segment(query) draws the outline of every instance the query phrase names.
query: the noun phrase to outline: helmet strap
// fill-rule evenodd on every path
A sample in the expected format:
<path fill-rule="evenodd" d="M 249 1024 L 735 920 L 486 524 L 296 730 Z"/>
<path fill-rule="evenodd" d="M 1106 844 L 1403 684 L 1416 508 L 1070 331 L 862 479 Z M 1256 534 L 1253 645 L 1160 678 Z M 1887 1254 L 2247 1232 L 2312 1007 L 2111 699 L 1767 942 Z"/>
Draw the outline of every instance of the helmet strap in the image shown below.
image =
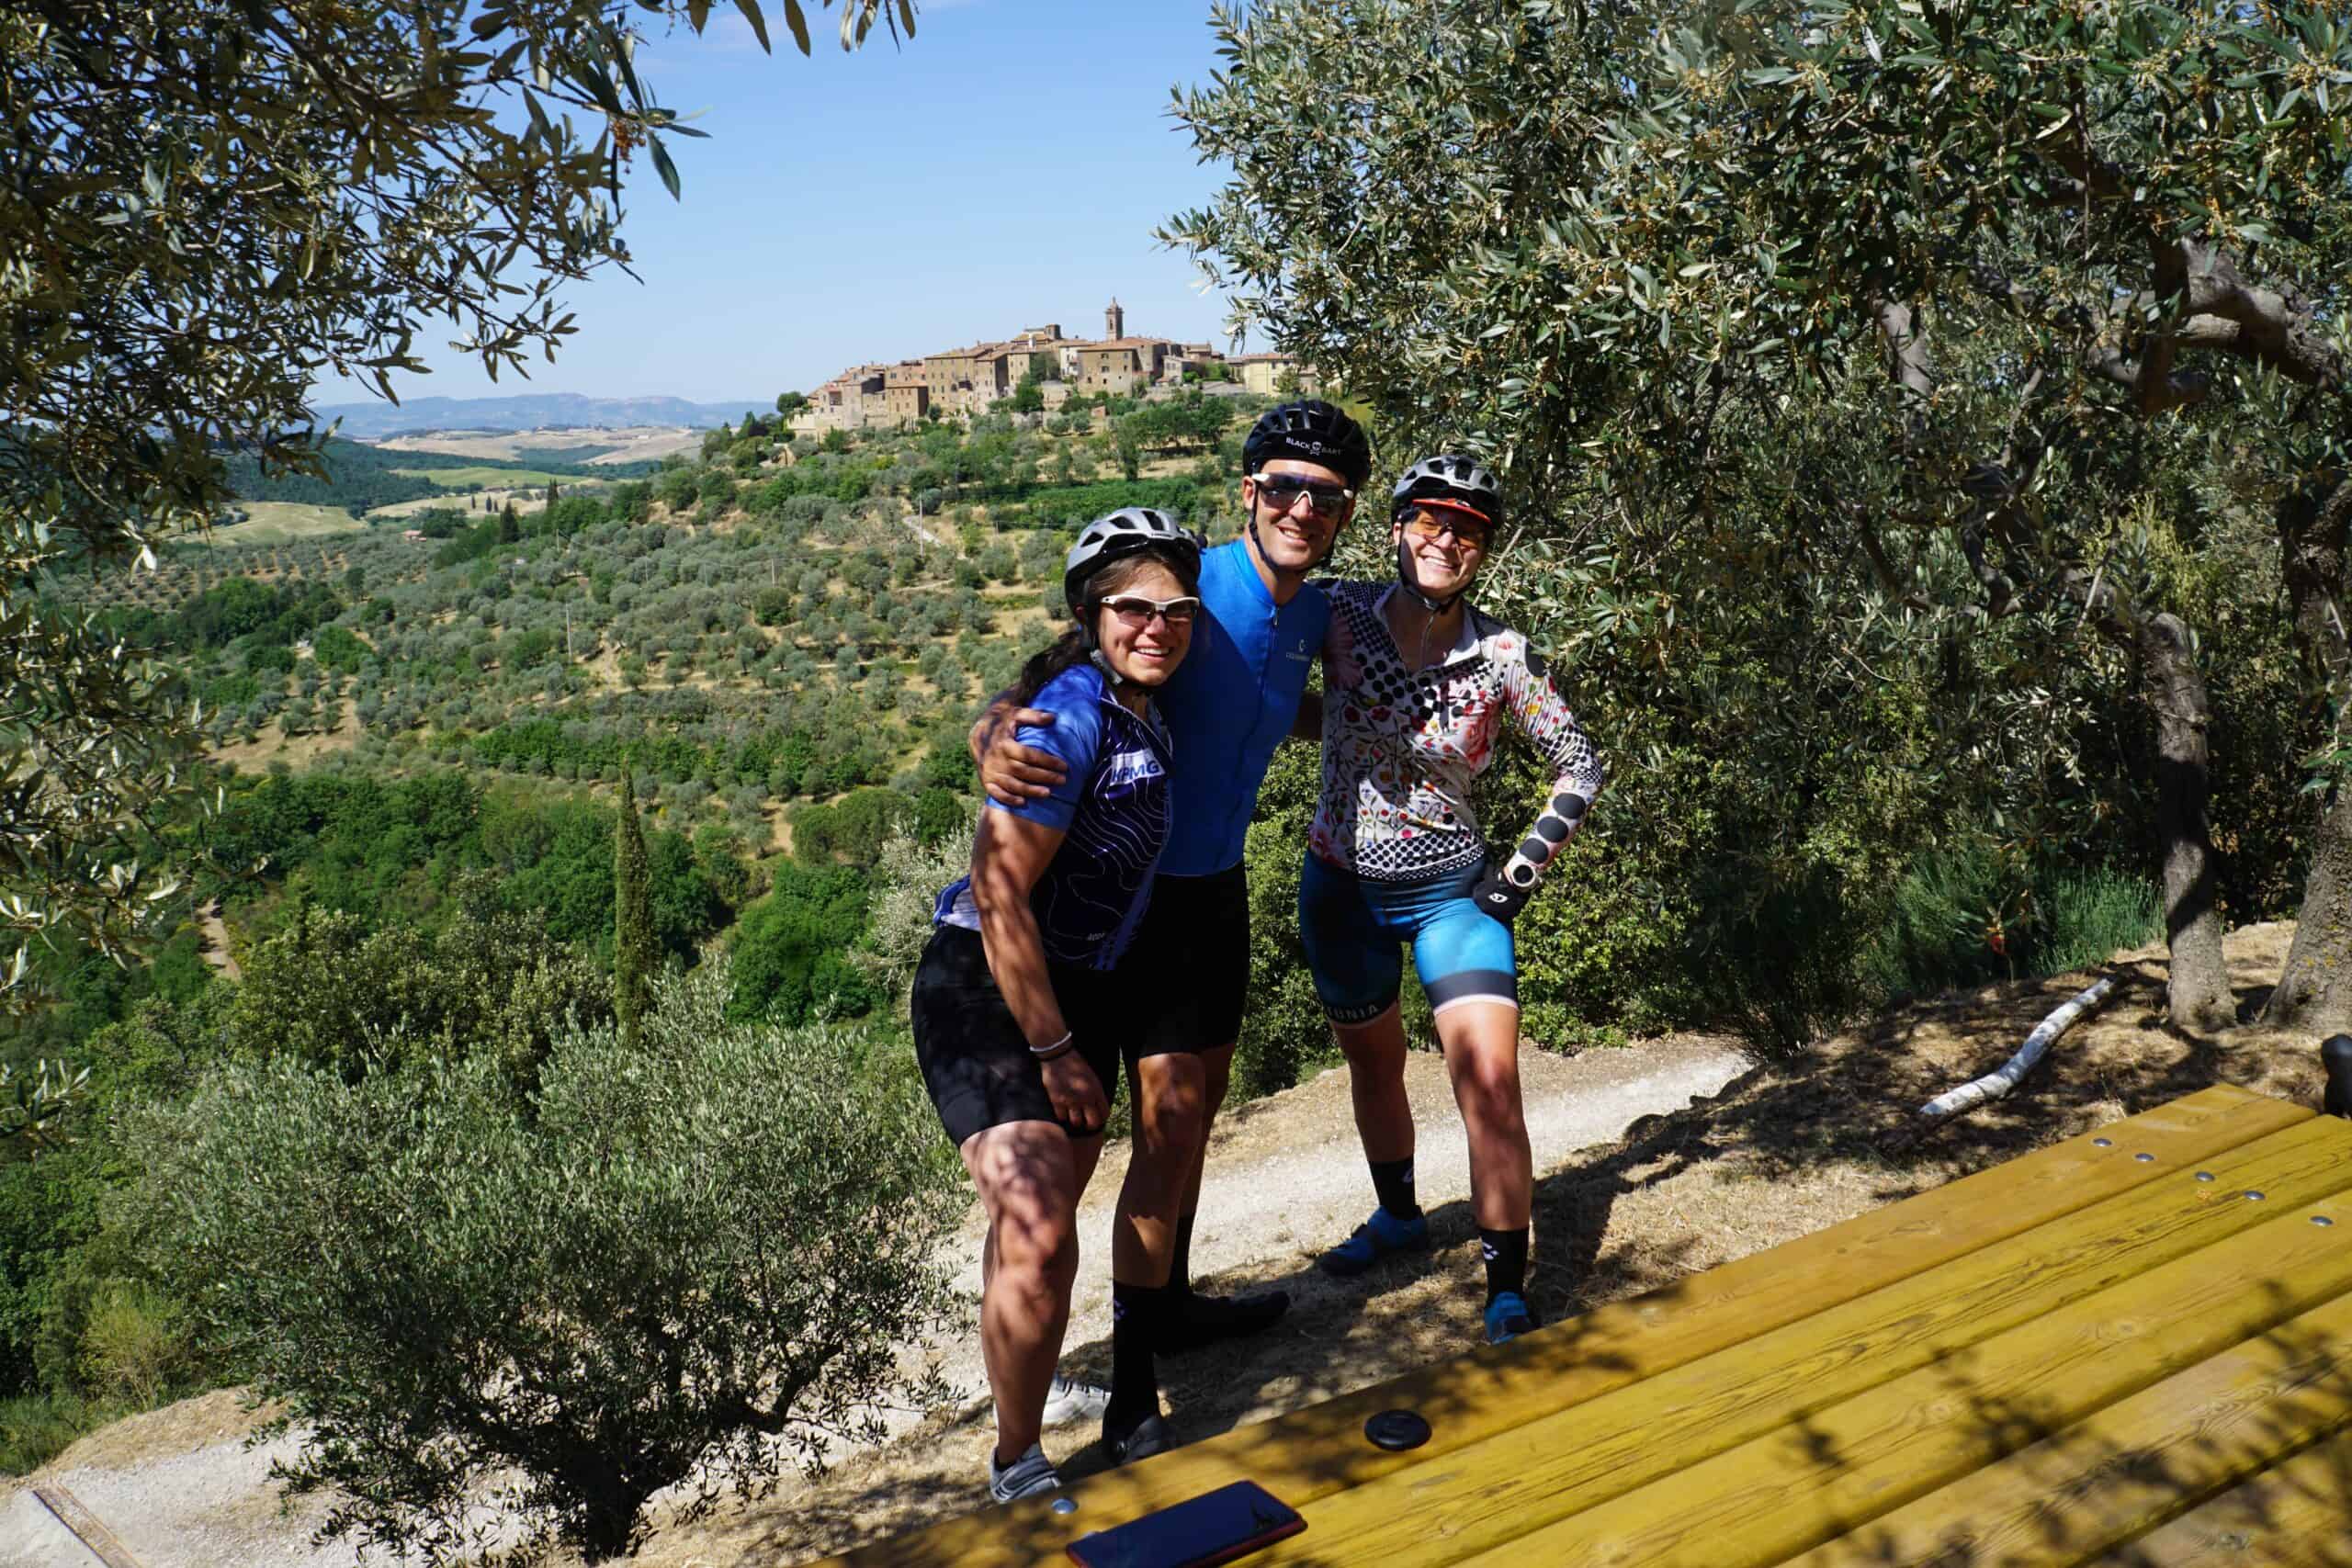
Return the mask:
<path fill-rule="evenodd" d="M 1081 646 L 1085 650 L 1089 660 L 1098 671 L 1110 687 L 1115 690 L 1129 682 L 1112 665 L 1101 647 L 1095 629 L 1093 601 L 1082 599 L 1072 606 Z"/>
<path fill-rule="evenodd" d="M 1396 557 L 1398 585 L 1407 595 L 1432 616 L 1442 616 L 1461 601 L 1467 590 L 1467 584 L 1451 594 L 1441 597 L 1431 595 L 1420 588 L 1413 563 L 1409 542 L 1400 539 L 1396 547 Z"/>
<path fill-rule="evenodd" d="M 1127 683 L 1127 679 L 1114 670 L 1099 646 L 1091 646 L 1092 640 L 1090 637 L 1089 660 L 1102 675 L 1108 685 L 1114 689 L 1122 687 Z"/>

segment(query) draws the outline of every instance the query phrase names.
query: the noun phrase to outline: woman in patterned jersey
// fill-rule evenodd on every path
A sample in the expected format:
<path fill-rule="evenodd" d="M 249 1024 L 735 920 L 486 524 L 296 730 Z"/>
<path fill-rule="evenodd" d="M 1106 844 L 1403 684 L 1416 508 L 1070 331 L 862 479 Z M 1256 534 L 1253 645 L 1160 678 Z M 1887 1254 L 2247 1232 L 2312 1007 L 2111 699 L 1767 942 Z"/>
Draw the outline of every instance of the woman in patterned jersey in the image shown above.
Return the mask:
<path fill-rule="evenodd" d="M 1330 1273 L 1358 1274 L 1385 1252 L 1427 1247 L 1429 1226 L 1413 1195 L 1414 1126 L 1404 1082 L 1406 1042 L 1396 1006 L 1406 942 L 1430 1002 L 1468 1136 L 1474 1205 L 1487 1276 L 1486 1337 L 1499 1344 L 1538 1325 L 1524 1291 L 1533 1179 L 1517 1066 L 1519 1012 L 1510 924 L 1559 847 L 1576 831 L 1603 780 L 1596 755 L 1525 638 L 1465 603 L 1504 517 L 1495 478 L 1474 459 L 1447 454 L 1416 463 L 1395 487 L 1392 520 L 1396 582 L 1334 582 L 1322 717 L 1323 782 L 1301 882 L 1301 931 L 1317 988 L 1350 1066 L 1355 1114 L 1379 1203 L 1369 1220 L 1319 1261 Z M 1546 807 L 1512 853 L 1492 863 L 1470 798 L 1472 781 L 1489 765 L 1504 722 L 1512 722 L 1548 761 L 1553 778 Z"/>
<path fill-rule="evenodd" d="M 1199 542 L 1161 513 L 1127 508 L 1087 525 L 1066 560 L 1065 597 L 1077 626 L 1026 666 L 1015 689 L 1018 704 L 1054 716 L 1052 727 L 1022 732 L 1024 743 L 1051 750 L 1067 766 L 1064 780 L 1042 798 L 983 808 L 967 874 L 943 891 L 911 992 L 912 1032 L 918 1061 L 943 1124 L 960 1152 L 989 1217 L 979 1328 L 998 1424 L 989 1489 L 999 1502 L 1054 1490 L 1061 1483 L 1038 1441 L 1078 1269 L 1077 1205 L 1100 1155 L 1110 1095 L 1136 1002 L 1120 969 L 1145 908 L 1170 824 L 1169 744 L 1151 697 L 1187 654 L 1199 602 Z M 1139 1412 L 1112 1434 L 1115 1459 L 1136 1458 L 1173 1444 L 1161 1421 L 1150 1348 L 1127 1335 L 1115 1346 L 1111 1409 Z"/>

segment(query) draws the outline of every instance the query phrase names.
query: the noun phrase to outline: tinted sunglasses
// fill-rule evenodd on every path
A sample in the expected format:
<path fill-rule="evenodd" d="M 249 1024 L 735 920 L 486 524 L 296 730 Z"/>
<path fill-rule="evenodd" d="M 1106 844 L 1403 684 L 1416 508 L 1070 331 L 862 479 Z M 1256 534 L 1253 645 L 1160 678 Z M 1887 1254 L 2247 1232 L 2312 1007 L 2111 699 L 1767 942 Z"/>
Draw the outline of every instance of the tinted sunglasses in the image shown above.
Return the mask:
<path fill-rule="evenodd" d="M 1261 473 L 1252 477 L 1259 497 L 1279 513 L 1290 512 L 1302 493 L 1308 497 L 1310 508 L 1317 515 L 1327 517 L 1337 515 L 1355 493 L 1346 487 L 1286 476 Z"/>
<path fill-rule="evenodd" d="M 1162 601 L 1138 595 L 1121 594 L 1098 599 L 1095 604 L 1111 610 L 1124 625 L 1136 628 L 1145 627 L 1156 616 L 1173 626 L 1189 626 L 1197 615 L 1201 604 L 1199 597 L 1186 596 Z"/>
<path fill-rule="evenodd" d="M 1491 539 L 1491 525 L 1487 520 L 1467 510 L 1419 508 L 1401 519 L 1405 533 L 1420 539 L 1436 540 L 1450 532 L 1460 547 L 1484 552 Z"/>

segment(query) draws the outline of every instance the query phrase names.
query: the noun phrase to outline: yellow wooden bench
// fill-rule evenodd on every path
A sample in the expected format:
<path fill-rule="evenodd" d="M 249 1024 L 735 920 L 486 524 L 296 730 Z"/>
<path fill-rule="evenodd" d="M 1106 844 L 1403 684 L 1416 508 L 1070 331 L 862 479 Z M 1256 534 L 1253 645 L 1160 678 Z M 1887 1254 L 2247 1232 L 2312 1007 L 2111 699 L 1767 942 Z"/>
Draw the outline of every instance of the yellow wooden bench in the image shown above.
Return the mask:
<path fill-rule="evenodd" d="M 1306 1530 L 1246 1560 L 1250 1565 L 1762 1565 L 2352 1562 L 2352 1123 L 2220 1086 L 1780 1247 L 1444 1364 L 1069 1485 L 1065 1514 L 1042 1498 L 985 1510 L 834 1559 L 843 1568 L 1065 1562 L 1066 1543 L 1240 1478 L 1255 1481 L 1306 1517 Z M 1392 1407 L 1417 1411 L 1432 1429 L 1424 1446 L 1392 1453 L 1365 1439 L 1366 1418 Z"/>

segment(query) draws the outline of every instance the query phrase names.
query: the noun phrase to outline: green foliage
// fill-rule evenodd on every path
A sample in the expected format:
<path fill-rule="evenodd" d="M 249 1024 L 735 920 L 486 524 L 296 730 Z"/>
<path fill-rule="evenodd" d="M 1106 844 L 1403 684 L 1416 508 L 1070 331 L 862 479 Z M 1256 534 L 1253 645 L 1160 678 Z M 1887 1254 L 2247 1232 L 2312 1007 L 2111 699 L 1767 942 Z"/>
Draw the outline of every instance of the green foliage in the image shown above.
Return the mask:
<path fill-rule="evenodd" d="M 0 1475 L 25 1475 L 47 1462 L 84 1435 L 118 1418 L 123 1412 L 115 1406 L 71 1394 L 43 1393 L 0 1397 Z"/>
<path fill-rule="evenodd" d="M 353 1079 L 417 1058 L 481 1055 L 519 1087 L 532 1084 L 551 1041 L 561 1029 L 612 1018 L 612 981 L 602 968 L 551 938 L 540 918 L 494 908 L 486 883 L 463 889 L 467 905 L 430 937 L 402 924 L 370 932 L 358 916 L 298 909 L 288 929 L 255 949 L 227 1013 L 225 1034 L 231 1051 L 250 1060 L 285 1059 Z"/>
<path fill-rule="evenodd" d="M 628 1549 L 653 1493 L 684 1483 L 684 1517 L 695 1517 L 729 1488 L 756 1496 L 771 1486 L 787 1451 L 815 1470 L 829 1438 L 879 1437 L 882 1404 L 936 1400 L 937 1388 L 898 1370 L 896 1347 L 944 1320 L 952 1298 L 932 1258 L 961 1204 L 928 1108 L 907 1075 L 873 1072 L 859 1042 L 837 1031 L 735 1024 L 724 1017 L 724 976 L 710 973 L 663 990 L 639 1054 L 601 1031 L 564 1035 L 527 1103 L 479 1062 L 434 1062 L 351 1083 L 282 1061 L 222 1070 L 186 1107 L 145 1112 L 132 1133 L 146 1174 L 136 1201 L 154 1266 L 195 1316 L 305 1428 L 295 1487 L 334 1489 L 326 1536 L 452 1555 L 469 1543 L 464 1516 L 483 1486 L 530 1528 L 600 1559 Z"/>
<path fill-rule="evenodd" d="M 19 944 L 55 929 L 104 951 L 145 938 L 174 883 L 139 852 L 148 830 L 188 805 L 199 717 L 171 665 L 47 597 L 58 570 L 152 566 L 159 542 L 205 523 L 232 497 L 224 450 L 254 457 L 257 484 L 288 470 L 324 478 L 323 446 L 306 405 L 321 376 L 357 376 L 390 396 L 392 372 L 424 368 L 410 350 L 419 328 L 447 321 L 491 374 L 557 347 L 573 329 L 557 290 L 626 254 L 611 176 L 615 144 L 643 148 L 673 196 L 679 185 L 664 136 L 678 127 L 635 74 L 630 16 L 527 0 L 492 11 L 435 0 L 390 17 L 340 10 L 293 30 L 270 13 L 170 3 L 116 15 L 0 9 L 9 134 L 0 140 L 0 255 L 9 355 L 0 391 L 11 425 L 0 458 L 0 674 L 11 717 L 0 730 L 0 783 L 23 799 L 0 820 L 0 865 Z M 861 41 L 878 14 L 895 33 L 913 8 L 843 0 L 843 41 Z M 785 0 L 797 44 L 808 48 L 803 3 Z M 0 1001 L 14 1004 L 22 969 L 9 969 Z M 528 112 L 485 114 L 492 96 Z"/>
<path fill-rule="evenodd" d="M 766 1019 L 795 1025 L 820 1017 L 857 1016 L 868 1011 L 876 1000 L 864 975 L 852 964 L 848 953 L 865 929 L 868 879 L 848 867 L 812 868 L 787 863 L 776 866 L 772 891 L 745 908 L 729 941 L 732 986 L 728 1014 L 738 1021 Z"/>
<path fill-rule="evenodd" d="M 313 658 L 322 668 L 344 673 L 356 672 L 363 661 L 371 657 L 371 649 L 356 635 L 340 625 L 330 625 L 321 629 L 312 643 Z"/>
<path fill-rule="evenodd" d="M 895 790 L 871 787 L 855 790 L 835 805 L 811 805 L 796 807 L 790 818 L 795 859 L 807 866 L 822 867 L 843 862 L 859 868 L 874 864 L 885 844 L 911 817 L 915 803 Z"/>
<path fill-rule="evenodd" d="M 2314 813 L 2290 804 L 2291 758 L 2318 741 L 2324 670 L 2351 668 L 2316 606 L 2312 557 L 2294 568 L 2293 506 L 2342 483 L 2351 339 L 2335 300 L 2352 219 L 2352 139 L 2302 85 L 2352 65 L 2352 35 L 2321 6 L 2203 14 L 2170 7 L 1927 7 L 1874 0 L 1805 10 L 1663 4 L 1627 9 L 1258 0 L 1213 12 L 1231 67 L 1178 106 L 1203 154 L 1249 171 L 1166 231 L 1232 289 L 1238 317 L 1369 405 L 1385 464 L 1442 446 L 1476 450 L 1504 469 L 1518 544 L 1488 566 L 1478 603 L 1533 633 L 1599 739 L 1614 778 L 1584 841 L 1521 923 L 1532 1023 L 1570 1026 L 1589 987 L 1643 1024 L 1729 1010 L 1784 1043 L 1846 1018 L 1888 979 L 1870 941 L 1914 863 L 1989 835 L 2040 889 L 2145 854 L 2157 840 L 2157 739 L 2133 688 L 2156 611 L 2186 616 L 2211 680 L 2215 837 L 2234 846 L 2220 891 L 2241 918 L 2290 902 Z M 1361 525 L 1342 544 L 1341 568 L 1386 575 Z M 1531 104 L 1567 132 L 1526 135 Z"/>
<path fill-rule="evenodd" d="M 2163 934 L 2158 898 L 2152 884 L 2100 867 L 2082 872 L 2023 866 L 1987 845 L 1963 843 L 1916 862 L 1894 886 L 1888 909 L 1864 951 L 1863 972 L 1877 999 L 1923 995 L 1999 978 L 2052 974 L 2103 964 L 2116 951 L 2141 946 Z"/>

